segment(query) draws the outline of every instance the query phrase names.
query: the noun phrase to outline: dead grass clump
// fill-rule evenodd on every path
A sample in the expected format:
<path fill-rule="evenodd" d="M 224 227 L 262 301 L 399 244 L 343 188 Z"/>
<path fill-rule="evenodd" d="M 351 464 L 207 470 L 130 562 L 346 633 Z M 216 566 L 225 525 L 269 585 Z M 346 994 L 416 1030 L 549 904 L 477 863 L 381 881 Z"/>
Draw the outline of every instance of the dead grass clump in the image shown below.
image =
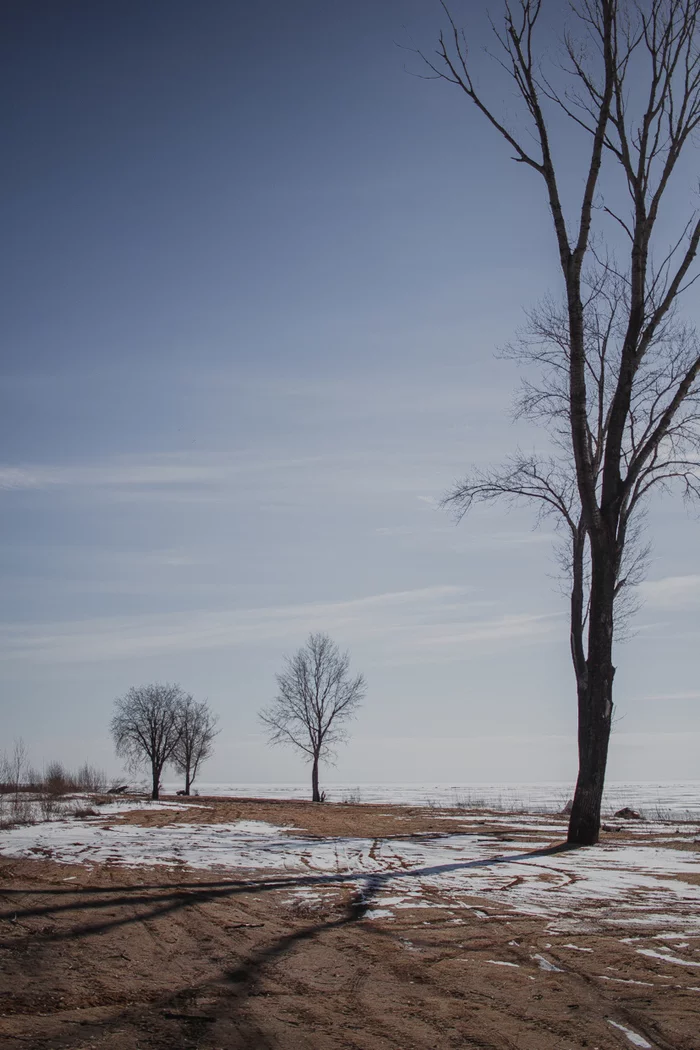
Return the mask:
<path fill-rule="evenodd" d="M 30 800 L 20 795 L 0 795 L 0 828 L 5 829 L 17 826 L 30 824 L 36 822 L 35 810 Z"/>

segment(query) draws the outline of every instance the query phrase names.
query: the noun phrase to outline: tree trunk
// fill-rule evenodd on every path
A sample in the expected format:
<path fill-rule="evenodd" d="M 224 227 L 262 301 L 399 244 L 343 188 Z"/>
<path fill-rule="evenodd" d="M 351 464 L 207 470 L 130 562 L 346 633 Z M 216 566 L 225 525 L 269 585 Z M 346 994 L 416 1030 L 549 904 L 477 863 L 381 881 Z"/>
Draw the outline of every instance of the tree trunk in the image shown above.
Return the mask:
<path fill-rule="evenodd" d="M 189 766 L 186 770 L 185 778 L 185 788 L 184 795 L 189 796 L 191 792 L 191 779 Z"/>
<path fill-rule="evenodd" d="M 599 840 L 601 810 L 612 718 L 612 691 L 615 669 L 612 663 L 613 611 L 615 576 L 614 567 L 605 556 L 597 558 L 592 556 L 592 579 L 587 662 L 586 673 L 578 678 L 578 740 L 579 770 L 568 832 L 568 842 L 577 845 L 593 845 Z M 595 561 L 609 562 L 597 567 Z"/>
<path fill-rule="evenodd" d="M 312 767 L 312 802 L 320 802 L 321 798 L 319 790 L 318 769 L 319 760 L 318 755 L 314 755 Z"/>
<path fill-rule="evenodd" d="M 151 796 L 152 800 L 159 800 L 160 775 L 160 771 L 154 766 L 152 766 L 152 794 Z"/>

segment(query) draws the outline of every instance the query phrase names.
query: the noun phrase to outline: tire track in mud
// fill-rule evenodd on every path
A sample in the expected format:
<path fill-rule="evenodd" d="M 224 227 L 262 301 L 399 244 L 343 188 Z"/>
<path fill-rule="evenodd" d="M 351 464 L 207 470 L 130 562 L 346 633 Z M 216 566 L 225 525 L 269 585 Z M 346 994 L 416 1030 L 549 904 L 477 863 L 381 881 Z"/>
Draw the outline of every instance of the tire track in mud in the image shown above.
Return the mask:
<path fill-rule="evenodd" d="M 396 1050 L 397 1045 L 420 1048 L 489 1047 L 493 1050 L 570 1050 L 585 1046 L 628 1047 L 626 1036 L 610 1027 L 610 1018 L 638 1033 L 659 1050 L 693 1050 L 699 997 L 669 989 L 651 1006 L 654 989 L 601 983 L 599 975 L 650 976 L 659 965 L 617 942 L 623 929 L 595 929 L 584 942 L 595 949 L 590 955 L 567 953 L 563 941 L 573 935 L 548 930 L 576 877 L 558 867 L 520 861 L 518 874 L 495 868 L 503 885 L 479 889 L 479 867 L 465 869 L 448 887 L 407 875 L 415 864 L 401 852 L 406 835 L 384 839 L 375 835 L 367 851 L 336 853 L 336 870 L 364 869 L 342 885 L 325 883 L 320 904 L 295 913 L 286 903 L 297 871 L 287 868 L 284 886 L 272 890 L 276 872 L 245 876 L 250 888 L 229 897 L 206 893 L 212 873 L 127 871 L 107 867 L 96 872 L 107 884 L 101 892 L 131 922 L 89 939 L 35 942 L 26 969 L 40 959 L 42 979 L 62 993 L 72 978 L 80 983 L 72 1012 L 45 998 L 46 1016 L 35 998 L 8 1050 L 29 1045 L 35 1050 L 82 1046 L 96 1010 L 107 1010 L 109 1032 L 98 1028 L 102 1050 L 196 1046 L 204 1050 L 225 1046 L 230 1050 L 351 1047 L 366 1050 Z M 381 905 L 381 893 L 411 887 L 422 896 L 420 911 L 397 911 L 392 922 L 362 920 L 355 890 L 357 882 L 373 891 L 372 874 L 394 875 L 371 899 L 370 906 Z M 180 881 L 197 888 L 171 913 L 149 916 L 149 903 L 130 904 L 121 884 L 161 883 L 163 891 Z M 562 901 L 553 916 L 493 915 L 477 907 L 481 898 L 512 908 L 520 885 L 540 879 L 542 897 Z M 57 928 L 91 919 L 90 911 L 56 916 Z M 533 955 L 553 960 L 563 973 L 541 971 Z M 313 868 L 311 852 L 301 877 L 309 890 L 308 872 L 327 873 L 328 866 Z M 438 902 L 450 905 L 437 919 L 429 906 Z M 0 1018 L 0 1040 L 9 1033 L 7 1018 Z M 92 994 L 92 1004 L 78 1005 L 84 990 Z M 105 910 L 93 909 L 91 921 L 101 921 Z M 461 917 L 460 926 L 450 926 L 447 914 Z M 105 1008 L 111 990 L 120 1003 Z M 39 898 L 50 906 L 53 888 Z M 50 885 L 60 887 L 65 867 Z M 38 931 L 42 919 L 27 920 Z M 547 885 L 542 875 L 559 880 Z"/>
<path fill-rule="evenodd" d="M 488 922 L 488 936 L 478 947 L 478 957 L 466 961 L 468 996 L 464 997 L 465 982 L 445 982 L 436 970 L 448 955 L 455 955 L 459 947 L 426 942 L 429 958 L 408 959 L 398 946 L 395 931 L 388 933 L 368 924 L 325 930 L 320 923 L 317 936 L 259 966 L 253 987 L 243 993 L 244 982 L 230 982 L 212 951 L 223 951 L 228 961 L 227 972 L 249 965 L 250 949 L 255 947 L 255 934 L 231 936 L 224 925 L 243 912 L 248 922 L 265 902 L 238 899 L 236 910 L 220 901 L 194 904 L 171 920 L 188 942 L 175 951 L 171 941 L 166 950 L 160 941 L 161 962 L 165 970 L 184 949 L 195 963 L 188 983 L 164 999 L 140 998 L 149 1005 L 145 1013 L 133 997 L 118 1025 L 127 1024 L 143 1046 L 186 1045 L 193 1035 L 198 1015 L 212 1016 L 211 1045 L 285 1047 L 290 1025 L 307 1036 L 302 1046 L 340 1046 L 342 1032 L 360 1033 L 358 1046 L 394 1047 L 401 1045 L 446 1046 L 445 1033 L 460 1040 L 459 1045 L 546 1050 L 584 1044 L 562 1040 L 562 1032 L 571 1032 L 562 1019 L 532 1016 L 532 1003 L 525 1009 L 519 1008 L 512 981 L 497 987 L 494 979 L 479 974 L 478 960 L 501 949 L 503 922 Z M 599 1031 L 594 1014 L 586 1011 L 586 1030 L 594 1031 L 602 1046 L 610 1046 L 611 1032 Z M 613 1014 L 639 1033 L 649 1031 L 637 1014 Z M 340 972 L 341 958 L 350 954 L 339 986 L 329 987 L 325 975 Z M 232 1041 L 232 1030 L 246 1033 L 247 1042 Z M 555 981 L 572 981 L 579 976 L 569 967 L 569 977 L 556 976 Z M 198 1033 L 197 1046 L 210 1046 L 209 1037 Z M 273 917 L 273 938 L 281 934 L 278 918 Z M 549 999 L 555 988 L 546 976 L 539 987 L 549 987 Z M 470 933 L 481 933 L 485 925 L 474 921 Z M 316 1043 L 308 1033 L 320 1033 L 326 1043 Z M 156 941 L 149 935 L 150 955 L 156 954 Z M 152 1033 L 154 1010 L 161 1035 Z M 412 933 L 413 924 L 402 924 L 401 929 Z M 584 995 L 575 993 L 580 1010 Z M 323 1000 L 329 1000 L 332 1010 L 323 1009 Z M 200 977 L 199 987 L 191 987 L 195 977 Z M 596 1004 L 601 996 L 594 988 Z M 481 1037 L 490 1029 L 490 1039 Z"/>

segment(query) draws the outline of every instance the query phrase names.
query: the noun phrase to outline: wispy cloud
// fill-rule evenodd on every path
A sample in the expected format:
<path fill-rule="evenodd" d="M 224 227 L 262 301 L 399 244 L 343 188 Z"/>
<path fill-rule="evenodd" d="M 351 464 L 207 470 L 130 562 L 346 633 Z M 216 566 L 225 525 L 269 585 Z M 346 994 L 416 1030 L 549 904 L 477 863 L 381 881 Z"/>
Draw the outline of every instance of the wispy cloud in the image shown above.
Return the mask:
<path fill-rule="evenodd" d="M 445 625 L 434 626 L 425 632 L 423 637 L 415 640 L 417 644 L 427 647 L 443 649 L 471 644 L 476 642 L 526 640 L 535 641 L 551 637 L 556 625 L 562 618 L 561 614 L 505 614 L 493 618 L 456 625 L 450 625 L 450 629 L 445 629 Z"/>
<path fill-rule="evenodd" d="M 651 695 L 643 697 L 643 700 L 650 702 L 668 703 L 676 702 L 695 701 L 700 700 L 700 691 L 680 691 L 678 692 L 673 692 Z"/>
<path fill-rule="evenodd" d="M 440 456 L 432 453 L 409 457 L 390 451 L 382 453 L 334 451 L 285 457 L 272 448 L 225 450 L 196 453 L 182 452 L 166 456 L 138 456 L 130 459 L 116 458 L 97 463 L 57 464 L 0 464 L 0 491 L 42 490 L 50 492 L 62 489 L 109 493 L 109 499 L 128 500 L 148 499 L 206 501 L 229 498 L 243 489 L 286 503 L 302 501 L 305 493 L 332 491 L 339 494 L 350 493 L 371 497 L 403 493 L 436 505 L 435 498 L 423 494 L 441 485 L 439 470 Z"/>
<path fill-rule="evenodd" d="M 685 609 L 696 607 L 700 602 L 700 574 L 689 574 L 678 576 L 670 576 L 654 581 L 647 581 L 639 585 L 639 590 L 646 606 L 651 608 L 668 609 Z"/>
<path fill-rule="evenodd" d="M 59 487 L 71 488 L 217 485 L 250 474 L 257 475 L 260 471 L 275 472 L 318 467 L 328 457 L 312 456 L 282 458 L 255 452 L 237 451 L 228 453 L 203 453 L 197 455 L 185 452 L 164 456 L 137 456 L 129 459 L 115 458 L 98 463 L 68 464 L 0 465 L 0 489 L 49 489 Z"/>
<path fill-rule="evenodd" d="M 508 412 L 509 396 L 501 387 L 481 385 L 476 389 L 465 382 L 439 383 L 433 374 L 428 383 L 423 375 L 403 379 L 393 369 L 383 372 L 373 371 L 360 377 L 353 373 L 331 378 L 327 377 L 251 375 L 242 378 L 239 371 L 199 372 L 191 377 L 193 383 L 218 391 L 225 390 L 228 396 L 238 396 L 265 405 L 272 405 L 277 412 L 286 405 L 287 411 L 297 411 L 301 405 L 306 416 L 312 413 L 315 419 L 322 418 L 370 421 L 380 419 L 406 419 L 412 427 L 419 417 L 459 418 L 462 413 L 490 410 L 494 414 Z M 432 331 L 428 338 L 435 338 Z"/>
<path fill-rule="evenodd" d="M 453 553 L 473 555 L 481 551 L 503 553 L 524 548 L 551 546 L 555 538 L 553 533 L 541 530 L 496 530 L 486 527 L 483 520 L 464 523 L 449 522 L 445 525 L 430 524 L 439 516 L 425 514 L 426 521 L 409 525 L 383 526 L 374 529 L 374 535 L 383 538 L 394 547 L 417 552 L 437 550 L 448 550 Z M 440 517 L 444 521 L 443 513 Z"/>
<path fill-rule="evenodd" d="M 129 463 L 117 461 L 91 465 L 48 465 L 0 466 L 0 487 L 7 490 L 18 489 L 49 489 L 59 487 L 148 486 L 155 485 L 187 485 L 209 483 L 223 480 L 224 473 L 221 467 L 203 463 L 149 462 L 136 460 Z"/>
<path fill-rule="evenodd" d="M 222 611 L 200 610 L 174 614 L 103 618 L 39 625 L 0 625 L 0 655 L 2 659 L 65 663 L 118 660 L 174 651 L 180 652 L 269 643 L 296 644 L 311 630 L 327 630 L 341 641 L 382 643 L 390 660 L 402 652 L 409 657 L 422 645 L 425 655 L 432 649 L 464 653 L 464 646 L 489 642 L 540 641 L 552 632 L 556 618 L 525 614 L 485 615 L 490 604 L 477 600 L 466 589 L 447 585 L 380 594 L 347 601 L 327 602 Z"/>

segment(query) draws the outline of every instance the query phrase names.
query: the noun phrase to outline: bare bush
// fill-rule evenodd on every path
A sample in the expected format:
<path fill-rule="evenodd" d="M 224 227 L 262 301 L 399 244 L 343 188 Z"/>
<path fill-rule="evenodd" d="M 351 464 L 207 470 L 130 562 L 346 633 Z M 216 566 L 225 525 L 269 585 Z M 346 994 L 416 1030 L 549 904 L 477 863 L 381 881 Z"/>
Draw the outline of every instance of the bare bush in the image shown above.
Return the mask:
<path fill-rule="evenodd" d="M 99 811 L 90 806 L 79 806 L 71 811 L 71 816 L 78 819 L 82 819 L 99 816 Z"/>
<path fill-rule="evenodd" d="M 58 800 L 59 794 L 50 792 L 40 796 L 39 801 L 39 809 L 41 814 L 42 820 L 48 821 L 54 819 L 55 816 L 61 812 L 61 808 Z"/>
<path fill-rule="evenodd" d="M 46 768 L 43 780 L 43 788 L 49 795 L 55 797 L 67 794 L 73 789 L 72 778 L 60 761 L 52 761 Z"/>
<path fill-rule="evenodd" d="M 14 826 L 35 823 L 35 810 L 30 800 L 20 794 L 10 795 L 6 794 L 0 797 L 0 828 L 8 828 Z"/>
<path fill-rule="evenodd" d="M 107 788 L 107 778 L 104 772 L 86 762 L 78 771 L 75 780 L 77 789 L 84 792 L 96 794 L 105 792 Z"/>
<path fill-rule="evenodd" d="M 23 790 L 34 792 L 43 791 L 44 778 L 44 774 L 40 772 L 34 767 L 30 766 L 26 770 L 23 780 Z"/>

